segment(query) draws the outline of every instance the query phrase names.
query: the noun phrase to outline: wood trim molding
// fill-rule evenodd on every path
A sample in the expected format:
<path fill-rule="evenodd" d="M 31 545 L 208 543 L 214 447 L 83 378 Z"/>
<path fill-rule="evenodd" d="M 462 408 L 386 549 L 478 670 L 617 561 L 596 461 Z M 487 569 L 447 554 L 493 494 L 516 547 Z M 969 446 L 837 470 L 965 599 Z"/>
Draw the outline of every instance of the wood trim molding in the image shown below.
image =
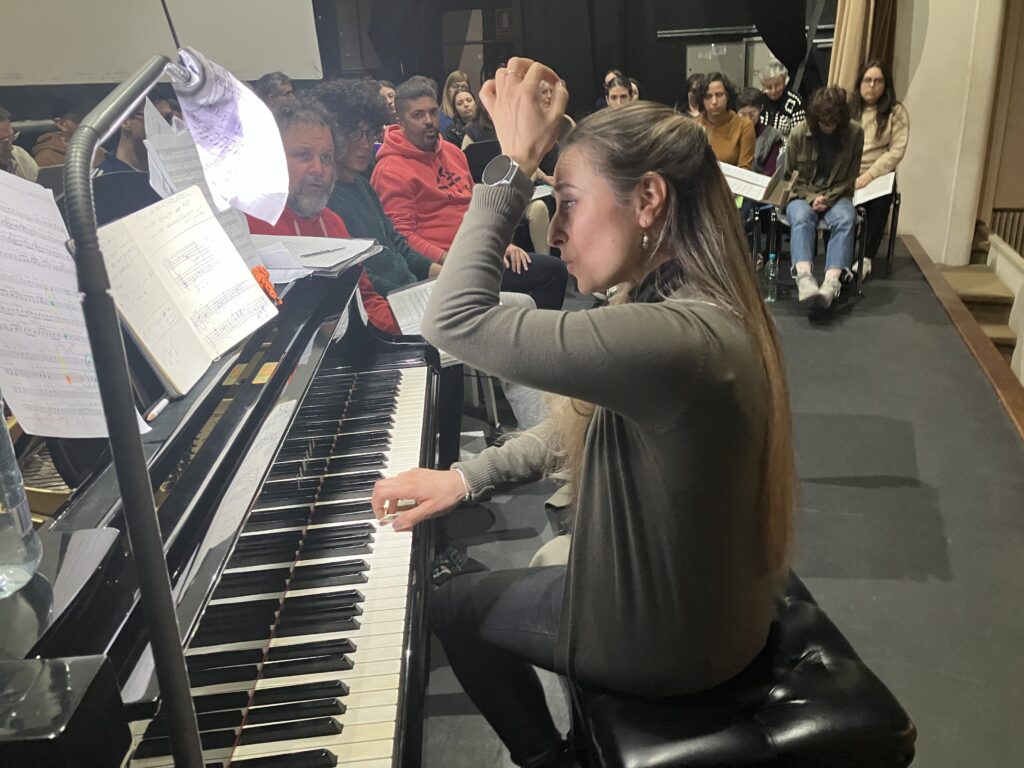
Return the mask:
<path fill-rule="evenodd" d="M 971 353 L 994 388 L 999 400 L 1022 440 L 1024 440 L 1024 387 L 1014 374 L 956 293 L 945 279 L 916 237 L 902 234 L 901 239 Z"/>

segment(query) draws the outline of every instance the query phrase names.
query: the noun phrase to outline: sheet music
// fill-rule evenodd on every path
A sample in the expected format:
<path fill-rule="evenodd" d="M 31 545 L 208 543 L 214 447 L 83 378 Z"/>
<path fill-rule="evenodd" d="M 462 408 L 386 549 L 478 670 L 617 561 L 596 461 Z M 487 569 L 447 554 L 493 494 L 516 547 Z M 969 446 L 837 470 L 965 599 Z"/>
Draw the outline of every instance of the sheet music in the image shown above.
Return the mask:
<path fill-rule="evenodd" d="M 188 391 L 203 374 L 212 361 L 268 321 L 277 312 L 242 261 L 196 186 L 188 189 L 100 229 L 100 239 L 118 309 L 165 380 L 179 395 Z"/>
<path fill-rule="evenodd" d="M 740 167 L 725 163 L 719 162 L 720 167 L 727 180 L 730 190 L 735 194 L 759 201 L 763 199 L 771 178 Z"/>
<path fill-rule="evenodd" d="M 147 136 L 145 142 L 148 152 L 151 187 L 162 197 L 168 197 L 194 185 L 199 187 L 221 225 L 250 269 L 261 266 L 262 262 L 255 246 L 252 242 L 247 222 L 243 213 L 231 207 L 221 211 L 216 208 L 205 177 L 197 149 L 188 131 L 176 132 L 161 118 L 152 105 L 146 103 L 166 129 L 153 137 Z"/>
<path fill-rule="evenodd" d="M 298 269 L 303 268 L 314 271 L 326 271 L 337 272 L 360 263 L 381 250 L 378 243 L 371 239 L 351 239 L 305 236 L 257 235 L 251 236 L 253 242 L 259 250 L 267 253 L 267 269 Z M 279 248 L 274 246 L 282 246 L 290 256 L 290 260 Z"/>
<path fill-rule="evenodd" d="M 0 288 L 0 391 L 26 432 L 40 436 L 89 438 L 106 436 L 107 431 L 72 260 L 64 246 L 68 235 L 50 191 L 10 174 L 0 172 L 0 267 L 4 277 Z"/>
<path fill-rule="evenodd" d="M 895 172 L 891 172 L 877 178 L 861 189 L 855 192 L 853 200 L 854 205 L 861 205 L 866 202 L 892 193 L 895 180 Z"/>
<path fill-rule="evenodd" d="M 204 83 L 196 93 L 188 93 L 176 84 L 175 88 L 187 126 L 196 144 L 215 207 L 221 211 L 231 206 L 271 223 L 276 223 L 286 204 L 289 185 L 287 165 L 278 127 L 269 109 L 255 94 L 228 71 L 199 54 L 182 51 L 178 54 L 182 64 L 204 77 Z"/>
<path fill-rule="evenodd" d="M 430 279 L 407 286 L 388 293 L 387 300 L 403 335 L 420 335 L 420 328 L 427 304 L 436 280 Z"/>

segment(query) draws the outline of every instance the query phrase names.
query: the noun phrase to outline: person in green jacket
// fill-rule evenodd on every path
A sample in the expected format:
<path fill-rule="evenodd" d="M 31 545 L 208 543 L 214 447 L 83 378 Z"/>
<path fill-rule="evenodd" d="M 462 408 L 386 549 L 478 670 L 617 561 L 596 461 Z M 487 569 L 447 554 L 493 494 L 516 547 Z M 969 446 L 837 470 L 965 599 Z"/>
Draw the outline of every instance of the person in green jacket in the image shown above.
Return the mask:
<path fill-rule="evenodd" d="M 385 99 L 381 96 L 378 84 L 369 80 L 334 80 L 316 87 L 313 93 L 335 118 L 344 147 L 337 157 L 337 182 L 327 206 L 342 218 L 352 237 L 376 239 L 383 250 L 366 261 L 365 267 L 374 289 L 383 296 L 398 288 L 435 276 L 440 272 L 441 266 L 413 249 L 404 236 L 397 231 L 383 210 L 378 194 L 362 174 L 369 167 L 374 155 L 374 143 L 380 139 L 380 126 L 388 122 L 390 113 Z"/>
<path fill-rule="evenodd" d="M 857 216 L 853 204 L 854 185 L 859 173 L 864 143 L 864 133 L 859 123 L 851 120 L 845 89 L 832 85 L 814 92 L 807 110 L 805 122 L 796 126 L 789 136 L 785 159 L 786 172 L 799 171 L 786 212 L 791 228 L 791 253 L 799 300 L 802 305 L 812 310 L 829 308 L 840 291 L 840 276 L 851 267 Z M 812 273 L 812 264 L 819 223 L 822 219 L 830 231 L 824 280 L 820 288 Z"/>

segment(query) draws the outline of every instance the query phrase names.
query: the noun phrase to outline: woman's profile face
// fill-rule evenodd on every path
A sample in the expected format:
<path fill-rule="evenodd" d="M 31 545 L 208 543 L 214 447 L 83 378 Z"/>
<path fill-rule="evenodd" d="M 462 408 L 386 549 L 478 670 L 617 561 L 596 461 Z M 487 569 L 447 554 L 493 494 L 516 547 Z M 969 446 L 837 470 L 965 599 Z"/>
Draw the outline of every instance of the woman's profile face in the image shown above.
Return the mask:
<path fill-rule="evenodd" d="M 640 254 L 641 231 L 634 211 L 619 202 L 607 180 L 595 171 L 585 152 L 575 145 L 560 156 L 555 172 L 555 195 L 557 207 L 549 228 L 549 243 L 561 250 L 561 257 L 568 270 L 576 279 L 581 292 L 586 293 L 605 290 L 631 277 Z"/>
<path fill-rule="evenodd" d="M 454 104 L 457 112 L 462 121 L 468 123 L 475 119 L 477 111 L 477 107 L 476 102 L 472 94 L 467 91 L 461 91 L 456 95 Z"/>

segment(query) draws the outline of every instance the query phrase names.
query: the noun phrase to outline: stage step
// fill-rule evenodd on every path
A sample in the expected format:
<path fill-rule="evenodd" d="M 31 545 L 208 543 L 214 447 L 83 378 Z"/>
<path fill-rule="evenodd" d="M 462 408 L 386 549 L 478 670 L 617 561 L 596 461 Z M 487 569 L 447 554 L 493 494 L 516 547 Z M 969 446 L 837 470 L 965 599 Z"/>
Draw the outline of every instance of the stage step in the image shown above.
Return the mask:
<path fill-rule="evenodd" d="M 953 267 L 939 267 L 943 276 L 981 325 L 1002 326 L 1007 325 L 1014 298 L 1013 293 L 999 280 L 992 268 L 986 265 L 972 264 L 967 266 Z"/>

